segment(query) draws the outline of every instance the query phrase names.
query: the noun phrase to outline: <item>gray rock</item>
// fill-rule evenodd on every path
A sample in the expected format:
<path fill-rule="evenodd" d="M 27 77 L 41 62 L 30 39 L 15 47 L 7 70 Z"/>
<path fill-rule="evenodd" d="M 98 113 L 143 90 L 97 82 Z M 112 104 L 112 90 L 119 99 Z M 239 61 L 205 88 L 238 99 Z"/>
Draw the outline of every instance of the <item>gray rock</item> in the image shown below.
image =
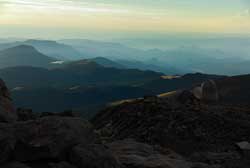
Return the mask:
<path fill-rule="evenodd" d="M 239 142 L 235 144 L 242 150 L 246 150 L 250 151 L 250 143 L 246 141 L 241 141 L 243 142 Z"/>
<path fill-rule="evenodd" d="M 212 102 L 217 102 L 219 100 L 219 96 L 217 86 L 215 82 L 216 81 L 210 80 L 208 81 L 207 81 L 203 83 L 202 83 L 201 87 L 202 91 L 202 99 L 203 101 Z"/>
<path fill-rule="evenodd" d="M 219 94 L 216 82 L 213 80 L 210 80 L 203 82 L 201 85 L 193 88 L 192 91 L 193 94 L 197 99 L 202 100 L 206 102 L 217 102 L 219 99 Z"/>
<path fill-rule="evenodd" d="M 44 159 L 53 159 L 64 158 L 67 153 L 73 146 L 81 143 L 88 144 L 94 141 L 94 138 L 92 126 L 88 121 L 83 120 L 79 118 L 55 117 L 45 117 L 40 119 L 32 121 L 21 122 L 14 124 L 15 130 L 15 134 L 17 138 L 17 142 L 14 153 L 15 157 L 18 161 L 34 161 Z"/>
<path fill-rule="evenodd" d="M 70 157 L 71 162 L 79 168 L 119 168 L 123 167 L 121 165 L 113 155 L 111 151 L 110 151 L 102 145 L 98 145 L 94 144 L 96 145 L 88 145 L 90 146 L 83 145 L 79 145 L 73 148 Z"/>
<path fill-rule="evenodd" d="M 0 122 L 12 122 L 17 120 L 17 116 L 15 112 L 14 105 L 13 107 L 12 102 L 10 97 L 10 93 L 4 82 L 0 79 Z"/>
<path fill-rule="evenodd" d="M 198 99 L 201 100 L 202 98 L 202 90 L 201 86 L 197 86 L 198 87 L 194 87 L 192 90 L 193 95 Z"/>
<path fill-rule="evenodd" d="M 48 165 L 52 168 L 76 168 L 76 167 L 67 162 L 61 162 L 59 163 L 51 163 Z"/>
<path fill-rule="evenodd" d="M 8 160 L 14 148 L 16 140 L 13 134 L 13 130 L 9 124 L 0 123 L 0 163 L 2 163 Z"/>
<path fill-rule="evenodd" d="M 12 162 L 4 165 L 0 165 L 1 168 L 32 168 L 22 163 L 18 162 Z"/>
<path fill-rule="evenodd" d="M 236 160 L 239 160 L 241 157 L 238 153 L 234 152 L 225 152 L 221 153 L 207 152 L 198 152 L 191 155 L 190 160 L 202 162 L 212 164 L 221 164 L 225 162 Z"/>
<path fill-rule="evenodd" d="M 152 146 L 145 144 L 136 142 L 132 140 L 124 140 L 122 141 L 118 141 L 108 144 L 108 146 L 113 152 L 115 156 L 117 156 L 118 160 L 125 166 L 130 168 L 190 168 L 194 165 L 193 164 L 186 161 L 181 157 L 178 155 L 173 153 L 167 154 L 163 154 L 155 150 Z"/>

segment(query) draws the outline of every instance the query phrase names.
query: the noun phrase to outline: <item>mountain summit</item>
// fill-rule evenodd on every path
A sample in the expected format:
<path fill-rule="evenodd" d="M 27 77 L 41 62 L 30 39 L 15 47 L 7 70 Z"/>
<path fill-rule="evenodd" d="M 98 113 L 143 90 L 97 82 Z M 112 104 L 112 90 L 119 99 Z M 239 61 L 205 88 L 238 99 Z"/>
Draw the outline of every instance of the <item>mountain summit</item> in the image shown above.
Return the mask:
<path fill-rule="evenodd" d="M 20 45 L 18 46 L 6 49 L 2 51 L 0 51 L 0 68 L 10 67 L 19 66 L 29 66 L 44 67 L 48 67 L 51 62 L 55 61 L 55 59 L 49 57 L 37 51 L 34 47 L 27 45 Z"/>

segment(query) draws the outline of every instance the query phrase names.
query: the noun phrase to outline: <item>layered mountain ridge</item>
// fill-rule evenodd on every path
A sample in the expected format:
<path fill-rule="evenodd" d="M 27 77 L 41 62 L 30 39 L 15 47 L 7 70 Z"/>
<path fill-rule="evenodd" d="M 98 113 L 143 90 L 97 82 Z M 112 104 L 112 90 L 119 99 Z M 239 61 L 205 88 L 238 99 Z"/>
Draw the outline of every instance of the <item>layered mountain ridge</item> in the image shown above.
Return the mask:
<path fill-rule="evenodd" d="M 25 66 L 44 67 L 49 67 L 51 62 L 55 61 L 56 60 L 43 54 L 37 51 L 34 47 L 27 45 L 20 45 L 18 46 L 0 51 L 0 68 L 12 67 L 19 66 Z"/>

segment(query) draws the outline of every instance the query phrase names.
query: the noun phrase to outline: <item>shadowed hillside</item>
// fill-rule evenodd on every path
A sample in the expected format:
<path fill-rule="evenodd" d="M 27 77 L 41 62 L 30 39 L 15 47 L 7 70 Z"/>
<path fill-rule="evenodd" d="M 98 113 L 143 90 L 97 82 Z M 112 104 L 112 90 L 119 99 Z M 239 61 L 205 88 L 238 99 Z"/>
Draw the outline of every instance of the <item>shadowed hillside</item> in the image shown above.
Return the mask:
<path fill-rule="evenodd" d="M 56 60 L 43 54 L 37 51 L 34 47 L 26 45 L 21 45 L 11 48 L 10 48 L 0 51 L 0 68 L 12 67 L 17 66 L 26 66 L 45 67 L 49 67 L 51 62 L 55 61 Z"/>

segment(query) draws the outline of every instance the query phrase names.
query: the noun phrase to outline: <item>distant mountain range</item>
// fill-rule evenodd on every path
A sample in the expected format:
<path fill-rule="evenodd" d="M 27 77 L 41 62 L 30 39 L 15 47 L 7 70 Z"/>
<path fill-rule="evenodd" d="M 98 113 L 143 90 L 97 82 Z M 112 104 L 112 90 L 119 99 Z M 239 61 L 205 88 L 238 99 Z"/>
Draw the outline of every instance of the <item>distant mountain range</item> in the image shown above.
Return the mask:
<path fill-rule="evenodd" d="M 162 72 L 168 74 L 177 74 L 194 73 L 196 72 L 212 74 L 229 75 L 233 75 L 246 74 L 250 72 L 250 62 L 247 58 L 249 54 L 246 52 L 240 52 L 241 50 L 236 49 L 241 48 L 238 44 L 232 43 L 227 43 L 225 39 L 215 40 L 216 44 L 212 44 L 213 39 L 203 41 L 200 47 L 197 42 L 202 39 L 197 39 L 197 41 L 193 41 L 189 45 L 188 41 L 183 41 L 184 45 L 177 46 L 176 43 L 174 48 L 171 44 L 168 49 L 168 46 L 164 47 L 167 49 L 146 49 L 144 50 L 136 48 L 129 47 L 125 45 L 119 43 L 103 42 L 91 40 L 77 39 L 71 39 L 69 40 L 61 40 L 60 42 L 70 45 L 77 49 L 81 52 L 91 56 L 92 57 L 104 57 L 115 61 L 128 67 L 136 67 L 142 70 L 148 69 Z M 243 39 L 244 47 L 247 48 L 248 42 Z M 169 39 L 167 45 L 171 42 Z M 236 48 L 234 52 L 234 48 L 234 44 Z M 233 52 L 226 52 L 231 50 Z M 225 46 L 222 45 L 226 42 Z M 236 40 L 240 42 L 240 39 Z M 204 43 L 207 44 L 204 47 Z M 218 45 L 218 48 L 215 47 Z"/>
<path fill-rule="evenodd" d="M 83 111 L 87 108 L 87 116 L 92 115 L 91 110 L 98 109 L 106 104 L 106 103 L 122 99 L 134 98 L 143 96 L 145 94 L 152 94 L 152 91 L 137 87 L 137 85 L 159 78 L 163 74 L 150 71 L 142 71 L 134 69 L 120 69 L 104 67 L 92 61 L 86 60 L 82 60 L 80 61 L 72 62 L 63 64 L 60 68 L 48 69 L 43 68 L 26 66 L 24 67 L 15 67 L 5 68 L 0 70 L 0 76 L 4 79 L 11 89 L 15 101 L 16 107 L 21 107 L 32 108 L 36 111 L 62 111 L 66 109 L 75 109 Z"/>
<path fill-rule="evenodd" d="M 151 70 L 168 74 L 182 74 L 185 72 L 181 70 L 177 68 L 176 68 L 170 64 L 166 63 L 166 61 L 164 65 L 159 65 L 151 60 L 151 55 L 156 57 L 159 55 L 153 55 L 156 53 L 151 54 L 151 50 L 148 51 L 130 47 L 127 46 L 119 43 L 107 42 L 98 41 L 85 39 L 67 39 L 63 40 L 60 40 L 60 42 L 67 44 L 72 46 L 82 53 L 83 53 L 92 57 L 92 58 L 97 57 L 102 57 L 110 59 L 128 68 L 134 68 L 142 70 Z M 161 49 L 157 54 L 164 55 L 164 53 Z"/>
<path fill-rule="evenodd" d="M 0 77 L 4 79 L 12 91 L 15 101 L 17 107 L 23 107 L 32 108 L 38 111 L 61 111 L 65 109 L 75 109 L 88 111 L 87 115 L 89 116 L 91 110 L 95 111 L 109 102 L 159 94 L 177 90 L 188 89 L 200 84 L 204 81 L 211 79 L 218 81 L 218 87 L 220 87 L 220 79 L 227 78 L 232 91 L 228 92 L 224 87 L 224 80 L 223 80 L 221 96 L 226 100 L 229 94 L 242 95 L 235 87 L 234 80 L 223 75 L 207 75 L 203 73 L 191 73 L 184 75 L 181 74 L 197 69 L 194 71 L 202 71 L 217 72 L 224 75 L 223 71 L 232 74 L 239 72 L 248 72 L 250 62 L 231 58 L 226 59 L 222 57 L 217 59 L 211 59 L 209 54 L 223 54 L 218 51 L 212 52 L 194 48 L 190 49 L 184 48 L 178 50 L 166 51 L 155 49 L 145 51 L 131 48 L 115 43 L 110 43 L 84 40 L 60 41 L 60 43 L 53 41 L 29 40 L 24 42 L 4 43 L 0 44 Z M 247 90 L 248 77 L 243 76 L 234 78 L 240 78 L 247 84 L 243 86 Z M 82 46 L 86 53 L 80 53 L 84 50 L 77 51 L 76 46 Z M 174 68 L 171 64 L 175 65 L 179 64 L 183 68 Z M 108 57 L 104 57 L 105 53 L 110 53 Z M 243 96 L 240 100 L 244 100 L 248 98 Z M 43 103 L 47 101 L 48 107 Z M 131 54 L 127 58 L 125 54 Z M 71 52 L 72 56 L 68 57 Z M 71 43 L 72 47 L 67 43 Z M 61 44 L 63 42 L 68 44 Z"/>
<path fill-rule="evenodd" d="M 93 62 L 86 61 L 84 60 L 71 63 L 59 68 L 49 70 L 44 68 L 26 67 L 17 67 L 1 69 L 0 71 L 0 75 L 7 83 L 12 93 L 16 107 L 31 108 L 38 112 L 47 111 L 62 111 L 67 109 L 71 109 L 79 111 L 85 116 L 91 117 L 102 107 L 111 102 L 126 99 L 136 98 L 158 94 L 163 92 L 187 88 L 194 86 L 208 79 L 218 78 L 220 76 L 196 74 L 175 78 L 177 79 L 165 78 L 161 76 L 164 74 L 147 71 L 132 70 L 111 68 L 106 68 Z"/>
<path fill-rule="evenodd" d="M 51 63 L 51 62 L 55 61 L 55 59 L 47 56 L 37 51 L 34 47 L 26 45 L 21 45 L 19 46 L 18 46 L 0 51 L 0 68 L 12 67 L 17 66 L 25 66 L 44 67 L 49 67 Z"/>
<path fill-rule="evenodd" d="M 85 53 L 93 58 L 96 57 L 102 57 L 120 59 L 131 59 L 137 60 L 136 56 L 137 57 L 140 57 L 143 51 L 139 49 L 128 47 L 119 43 L 116 43 L 99 41 L 84 39 L 67 39 L 63 40 L 58 41 L 60 42 L 72 46 L 82 53 Z"/>
<path fill-rule="evenodd" d="M 38 50 L 40 52 L 44 54 L 59 60 L 72 60 L 83 59 L 84 57 L 82 54 L 72 47 L 68 45 L 62 44 L 55 41 L 41 40 L 28 40 L 26 41 L 22 41 L 7 43 L 0 44 L 0 50 L 3 49 L 9 48 L 21 45 L 28 45 L 32 46 Z"/>
<path fill-rule="evenodd" d="M 102 57 L 98 57 L 89 59 L 88 60 L 98 63 L 96 64 L 99 64 L 105 67 L 111 67 L 121 69 L 127 69 L 131 67 L 126 66 L 121 63 L 119 63 L 115 61 L 113 61 L 109 59 Z M 139 68 L 132 68 L 135 69 L 141 69 Z"/>
<path fill-rule="evenodd" d="M 120 69 L 104 67 L 94 62 L 87 60 L 82 60 L 80 61 L 66 63 L 57 68 L 49 69 L 27 66 L 22 66 L 6 68 L 0 70 L 0 76 L 7 82 L 10 87 L 19 87 L 19 86 L 36 88 L 45 87 L 49 87 L 47 86 L 58 88 L 67 87 L 71 87 L 77 85 L 86 85 L 84 86 L 93 85 L 99 86 L 110 85 L 138 85 L 150 80 L 157 79 L 164 74 L 151 71 L 142 71 L 134 69 Z"/>
<path fill-rule="evenodd" d="M 111 66 L 116 68 L 120 67 L 144 70 L 151 70 L 168 74 L 180 74 L 184 73 L 184 72 L 175 68 L 169 64 L 161 65 L 160 66 L 154 63 L 149 62 L 145 62 L 144 59 L 147 60 L 147 51 L 131 48 L 118 43 L 101 42 L 97 41 L 85 40 L 62 40 L 58 42 L 54 41 L 42 40 L 25 40 L 27 41 L 22 41 L 6 43 L 0 43 L 0 50 L 14 47 L 20 45 L 29 45 L 34 47 L 40 52 L 57 60 L 62 61 L 68 61 L 86 59 L 95 59 L 96 62 L 101 64 L 105 66 Z"/>
<path fill-rule="evenodd" d="M 201 73 L 225 75 L 233 75 L 246 74 L 250 72 L 250 62 L 246 55 L 244 58 L 241 54 L 240 58 L 235 52 L 230 53 L 216 48 L 204 48 L 197 46 L 182 46 L 174 48 L 170 48 L 166 50 L 154 49 L 145 50 L 129 47 L 119 43 L 103 42 L 91 40 L 73 39 L 69 40 L 58 40 L 60 42 L 44 40 L 31 40 L 6 43 L 0 43 L 0 50 L 9 48 L 20 45 L 29 45 L 35 47 L 40 52 L 59 61 L 72 61 L 84 59 L 95 59 L 96 62 L 105 66 L 119 68 L 123 67 L 144 70 L 150 70 L 172 75 L 200 72 Z"/>
<path fill-rule="evenodd" d="M 23 107 L 32 108 L 38 111 L 61 111 L 67 109 L 89 109 L 86 111 L 96 110 L 108 103 L 114 101 L 139 97 L 156 94 L 167 91 L 189 87 L 204 80 L 212 78 L 217 78 L 217 76 L 190 74 L 189 79 L 185 76 L 175 79 L 168 79 L 164 78 L 165 74 L 151 71 L 143 71 L 136 69 L 126 69 L 125 66 L 109 59 L 100 57 L 75 61 L 67 61 L 61 62 L 57 65 L 51 65 L 52 62 L 57 62 L 57 60 L 39 53 L 34 47 L 23 45 L 0 51 L 7 57 L 2 57 L 1 65 L 3 69 L 0 69 L 0 76 L 6 81 L 12 92 L 17 107 Z M 13 64 L 11 60 L 17 60 Z M 49 105 L 45 106 L 45 101 Z M 86 114 L 89 116 L 91 112 Z"/>
<path fill-rule="evenodd" d="M 148 95 L 153 95 L 175 90 L 193 87 L 194 85 L 199 84 L 205 80 L 222 78 L 223 76 L 199 74 L 190 74 L 182 76 L 167 76 L 162 73 L 151 71 L 142 71 L 135 68 L 145 69 L 149 66 L 138 61 L 132 62 L 121 60 L 113 61 L 103 57 L 99 57 L 73 61 L 61 61 L 47 56 L 37 51 L 34 47 L 25 45 L 18 46 L 0 51 L 0 68 L 0 75 L 7 83 L 13 93 L 17 107 L 31 107 L 36 110 L 51 111 L 60 111 L 71 108 L 78 109 L 97 109 L 97 107 L 103 106 L 107 103 L 113 101 L 141 97 Z M 44 106 L 45 99 L 54 102 L 47 106 Z M 25 97 L 30 99 L 30 101 L 23 101 Z M 52 97 L 52 99 L 47 98 Z"/>
<path fill-rule="evenodd" d="M 104 42 L 89 40 L 60 40 L 60 42 L 44 40 L 29 40 L 20 42 L 4 43 L 0 43 L 0 50 L 13 47 L 20 45 L 28 45 L 32 46 L 45 55 L 46 55 L 60 61 L 68 61 L 86 59 L 91 59 L 102 65 L 117 68 L 128 68 L 144 70 L 151 70 L 173 75 L 197 72 L 204 73 L 226 75 L 232 75 L 245 74 L 250 71 L 250 61 L 239 58 L 236 59 L 235 55 L 230 54 L 218 49 L 206 49 L 193 46 L 187 47 L 182 47 L 165 50 L 156 49 L 144 50 L 133 48 L 117 43 Z"/>

